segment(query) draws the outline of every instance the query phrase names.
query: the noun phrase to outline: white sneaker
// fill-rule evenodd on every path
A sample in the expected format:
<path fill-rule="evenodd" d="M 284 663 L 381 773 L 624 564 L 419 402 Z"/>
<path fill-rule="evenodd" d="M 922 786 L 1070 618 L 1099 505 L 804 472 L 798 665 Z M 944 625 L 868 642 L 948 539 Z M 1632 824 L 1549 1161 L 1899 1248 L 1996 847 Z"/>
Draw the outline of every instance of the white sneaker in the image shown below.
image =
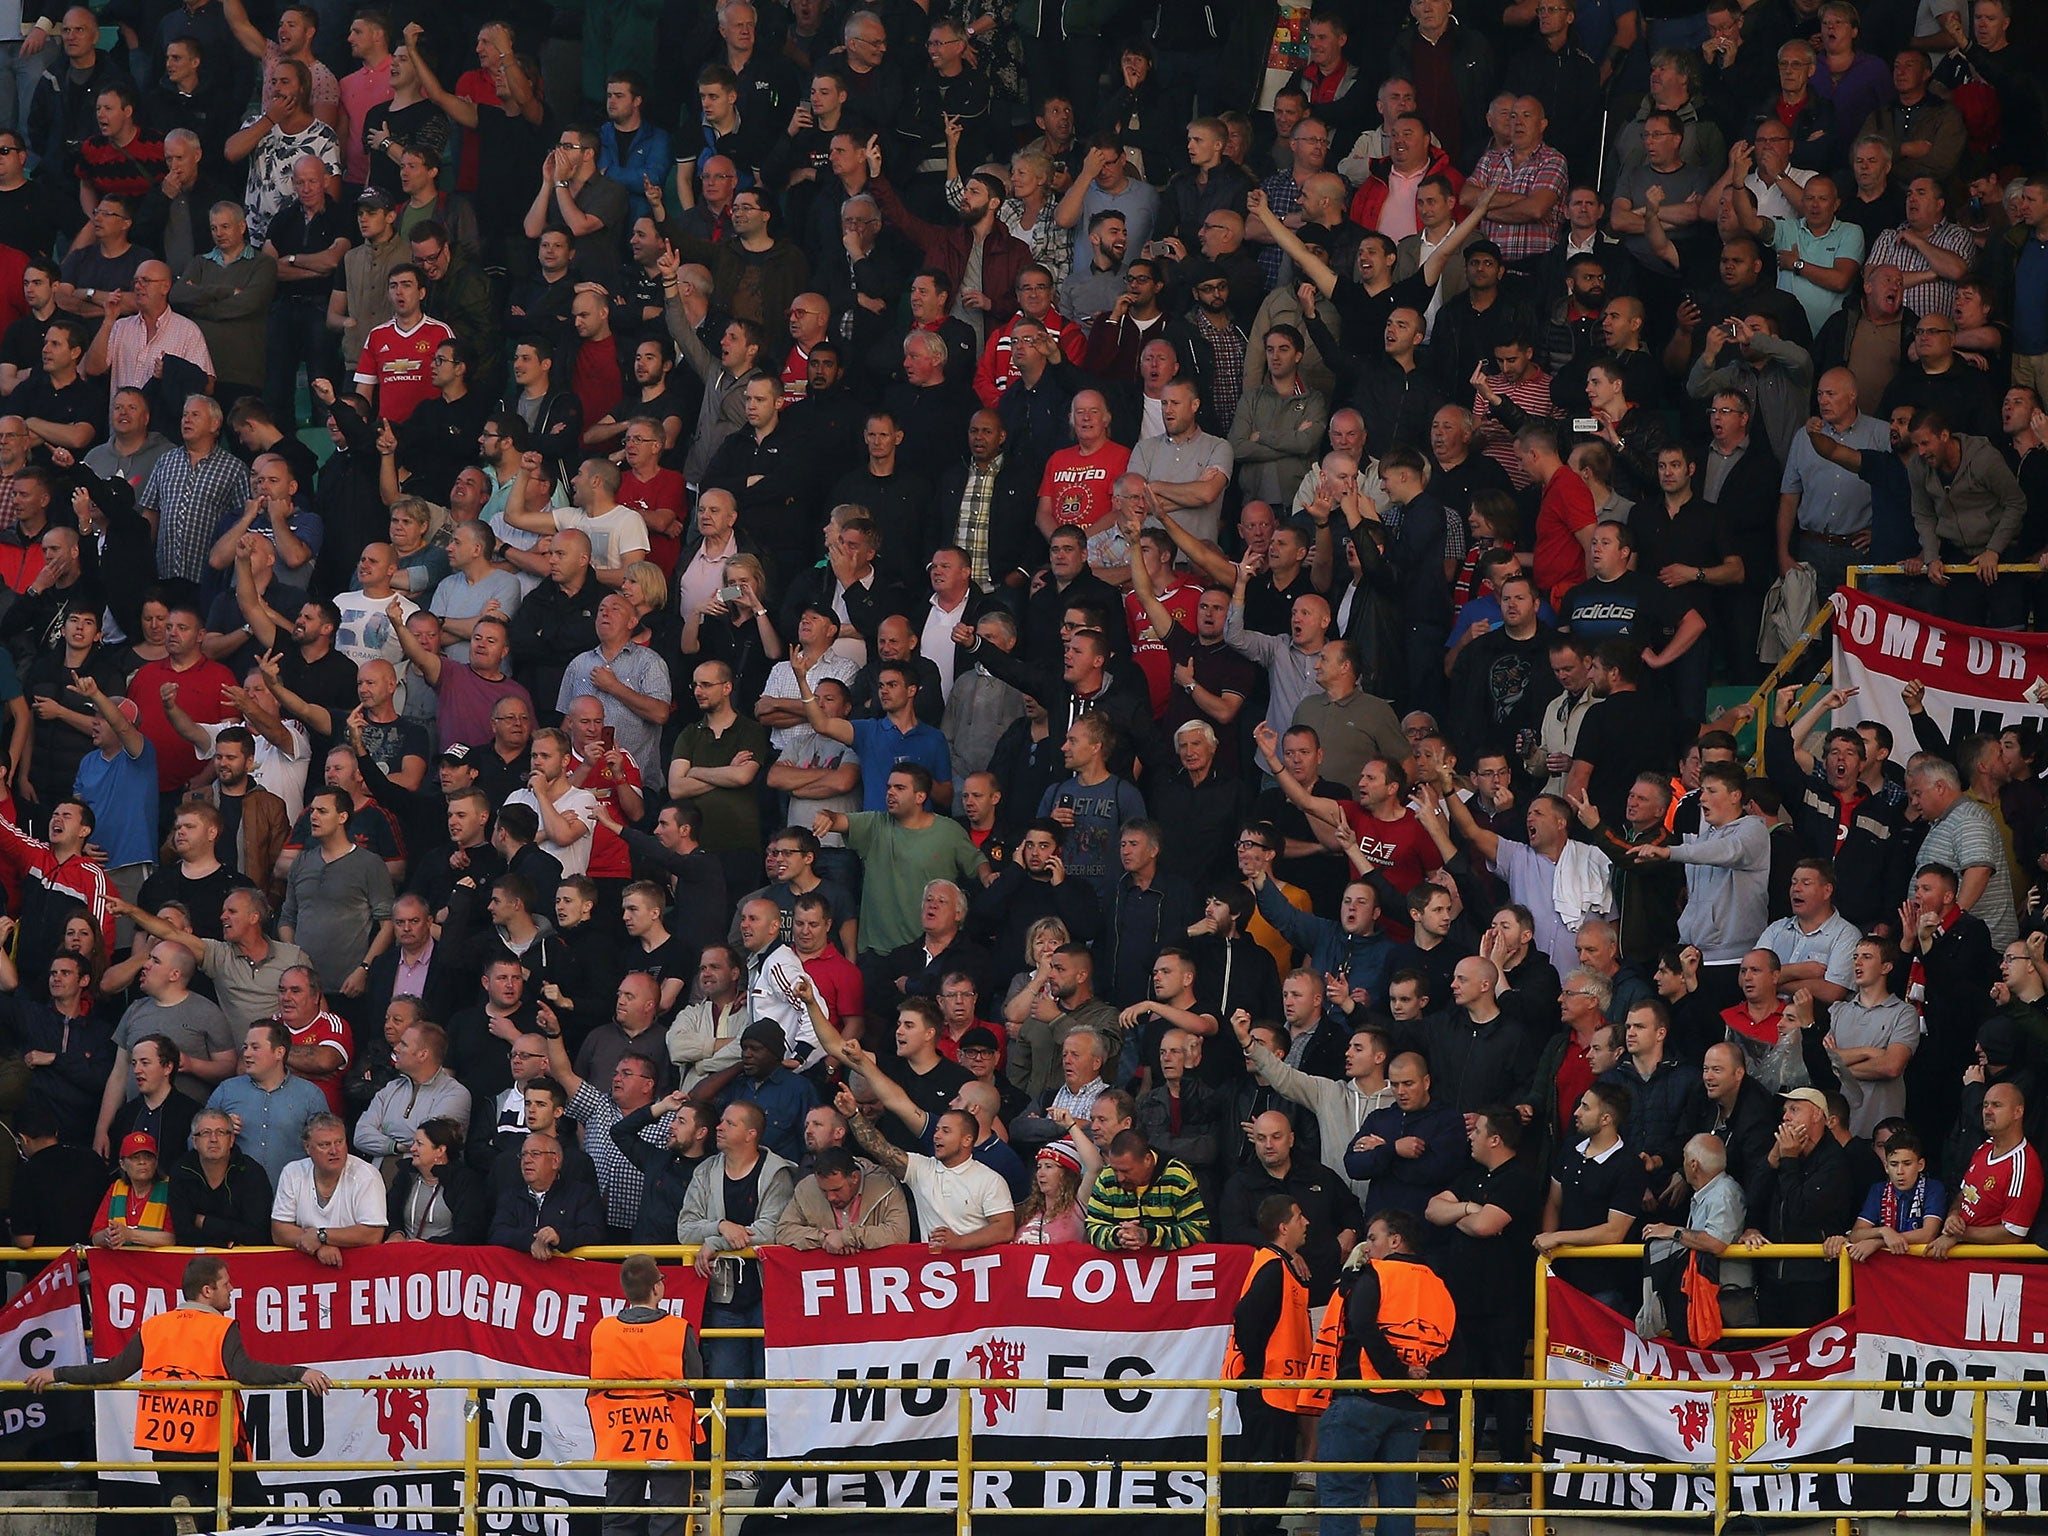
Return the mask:
<path fill-rule="evenodd" d="M 176 1494 L 170 1501 L 170 1507 L 179 1513 L 174 1514 L 174 1526 L 177 1536 L 197 1536 L 198 1524 L 191 1511 L 193 1507 L 188 1495 Z"/>
<path fill-rule="evenodd" d="M 753 1491 L 758 1487 L 758 1474 L 750 1470 L 729 1471 L 726 1475 L 726 1486 L 730 1489 Z"/>

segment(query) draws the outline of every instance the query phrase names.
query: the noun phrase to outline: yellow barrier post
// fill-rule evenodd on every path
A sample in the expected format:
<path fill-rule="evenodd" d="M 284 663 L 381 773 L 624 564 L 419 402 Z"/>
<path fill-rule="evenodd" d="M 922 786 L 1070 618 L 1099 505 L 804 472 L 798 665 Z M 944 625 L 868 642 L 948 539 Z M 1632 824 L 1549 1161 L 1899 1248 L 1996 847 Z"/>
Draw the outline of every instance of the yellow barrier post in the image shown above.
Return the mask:
<path fill-rule="evenodd" d="M 957 1404 L 956 1427 L 956 1528 L 957 1536 L 970 1536 L 973 1468 L 972 1447 L 972 1429 L 973 1393 L 963 1388 L 955 1391 Z"/>
<path fill-rule="evenodd" d="M 479 1520 L 479 1474 L 481 1430 L 481 1412 L 476 1388 L 472 1387 L 464 1391 L 464 1485 L 461 1498 L 461 1519 L 463 1536 L 477 1536 Z"/>
<path fill-rule="evenodd" d="M 1728 1439 L 1728 1398 L 1726 1392 L 1715 1392 L 1711 1405 L 1711 1421 L 1714 1451 L 1713 1473 L 1715 1490 L 1715 1506 L 1713 1524 L 1714 1536 L 1720 1536 L 1725 1526 L 1731 1479 Z"/>
<path fill-rule="evenodd" d="M 1209 1402 L 1205 1436 L 1206 1479 L 1204 1528 L 1205 1536 L 1220 1536 L 1221 1484 L 1223 1452 L 1222 1420 L 1223 1388 L 1217 1384 L 1209 1389 Z"/>
<path fill-rule="evenodd" d="M 1533 1321 L 1533 1359 L 1528 1373 L 1536 1381 L 1531 1401 L 1531 1452 L 1538 1464 L 1530 1479 L 1532 1528 L 1538 1524 L 1544 1507 L 1545 1477 L 1541 1464 L 1547 1459 L 1543 1453 L 1548 1365 L 1547 1336 L 1548 1329 L 1547 1292 L 1550 1256 L 1540 1252 L 1536 1257 Z"/>
<path fill-rule="evenodd" d="M 216 1456 L 216 1512 L 219 1522 L 215 1529 L 226 1531 L 232 1526 L 231 1514 L 233 1502 L 233 1464 L 236 1446 L 236 1410 L 239 1399 L 237 1392 L 230 1387 L 220 1393 L 219 1435 Z"/>
<path fill-rule="evenodd" d="M 711 1413 L 711 1460 L 707 1498 L 707 1522 L 709 1536 L 724 1536 L 724 1512 L 726 1441 L 726 1387 L 722 1382 L 714 1385 Z"/>
<path fill-rule="evenodd" d="M 1472 1466 L 1475 1448 L 1476 1392 L 1468 1387 L 1459 1393 L 1457 1451 L 1456 1536 L 1471 1536 L 1475 1486 Z"/>
<path fill-rule="evenodd" d="M 1988 1392 L 1980 1391 L 1972 1394 L 1971 1456 L 1970 1483 L 1970 1536 L 1984 1536 L 1986 1509 L 1986 1460 L 1988 1436 Z"/>

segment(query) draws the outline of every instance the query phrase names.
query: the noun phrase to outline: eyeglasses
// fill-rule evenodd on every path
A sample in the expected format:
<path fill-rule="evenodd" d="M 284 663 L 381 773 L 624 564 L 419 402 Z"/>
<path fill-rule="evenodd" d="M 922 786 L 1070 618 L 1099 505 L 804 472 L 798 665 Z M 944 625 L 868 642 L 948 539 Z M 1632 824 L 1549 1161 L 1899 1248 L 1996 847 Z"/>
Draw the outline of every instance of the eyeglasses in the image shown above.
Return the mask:
<path fill-rule="evenodd" d="M 21 145 L 5 144 L 0 144 L 0 154 L 15 155 L 25 154 L 25 150 Z"/>

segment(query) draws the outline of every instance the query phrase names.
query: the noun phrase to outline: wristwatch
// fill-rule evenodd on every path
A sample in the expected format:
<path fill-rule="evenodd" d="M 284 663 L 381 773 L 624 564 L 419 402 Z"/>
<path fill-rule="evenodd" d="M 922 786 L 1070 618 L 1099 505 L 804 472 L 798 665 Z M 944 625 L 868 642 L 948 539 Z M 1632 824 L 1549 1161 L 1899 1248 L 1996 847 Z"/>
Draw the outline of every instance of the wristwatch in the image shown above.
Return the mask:
<path fill-rule="evenodd" d="M 1793 267 L 1794 274 L 1802 274 L 1804 270 L 1806 263 L 1803 256 L 1795 256 L 1795 261 Z"/>
<path fill-rule="evenodd" d="M 329 1241 L 329 1233 L 327 1228 L 321 1227 L 316 1230 L 316 1237 L 317 1245 L 323 1247 L 328 1245 Z"/>
<path fill-rule="evenodd" d="M 85 291 L 85 297 L 89 300 L 96 298 L 96 288 L 88 287 Z"/>

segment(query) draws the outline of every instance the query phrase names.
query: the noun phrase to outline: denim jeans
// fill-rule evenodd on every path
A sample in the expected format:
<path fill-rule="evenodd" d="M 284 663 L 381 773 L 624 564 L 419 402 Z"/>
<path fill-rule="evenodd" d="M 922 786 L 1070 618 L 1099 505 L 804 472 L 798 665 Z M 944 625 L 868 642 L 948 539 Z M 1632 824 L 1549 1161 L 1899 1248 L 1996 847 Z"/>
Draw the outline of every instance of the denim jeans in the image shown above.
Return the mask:
<path fill-rule="evenodd" d="M 1378 1395 L 1360 1390 L 1335 1393 L 1318 1429 L 1316 1452 L 1318 1462 L 1411 1462 L 1417 1460 L 1427 1417 L 1409 1407 L 1386 1402 Z M 1412 1507 L 1416 1504 L 1417 1476 L 1414 1472 L 1329 1472 L 1317 1473 L 1317 1500 L 1325 1507 L 1359 1507 L 1373 1505 Z M 1361 1516 L 1355 1514 L 1324 1514 L 1319 1521 L 1319 1536 L 1359 1536 Z M 1415 1522 L 1413 1515 L 1385 1515 L 1375 1519 L 1375 1536 L 1414 1536 Z"/>
<path fill-rule="evenodd" d="M 33 94 L 52 60 L 63 56 L 53 36 L 34 55 L 21 55 L 19 41 L 0 43 L 0 126 L 25 133 Z"/>
<path fill-rule="evenodd" d="M 763 1340 L 759 1338 L 706 1338 L 702 1342 L 705 1372 L 708 1378 L 729 1380 L 758 1380 L 765 1368 Z M 725 1446 L 728 1458 L 736 1460 L 759 1460 L 766 1456 L 766 1421 L 761 1417 L 727 1417 Z M 762 1306 L 740 1307 L 706 1301 L 703 1320 L 705 1329 L 756 1328 L 762 1327 Z M 763 1408 L 764 1393 L 757 1389 L 727 1390 L 727 1408 Z"/>

